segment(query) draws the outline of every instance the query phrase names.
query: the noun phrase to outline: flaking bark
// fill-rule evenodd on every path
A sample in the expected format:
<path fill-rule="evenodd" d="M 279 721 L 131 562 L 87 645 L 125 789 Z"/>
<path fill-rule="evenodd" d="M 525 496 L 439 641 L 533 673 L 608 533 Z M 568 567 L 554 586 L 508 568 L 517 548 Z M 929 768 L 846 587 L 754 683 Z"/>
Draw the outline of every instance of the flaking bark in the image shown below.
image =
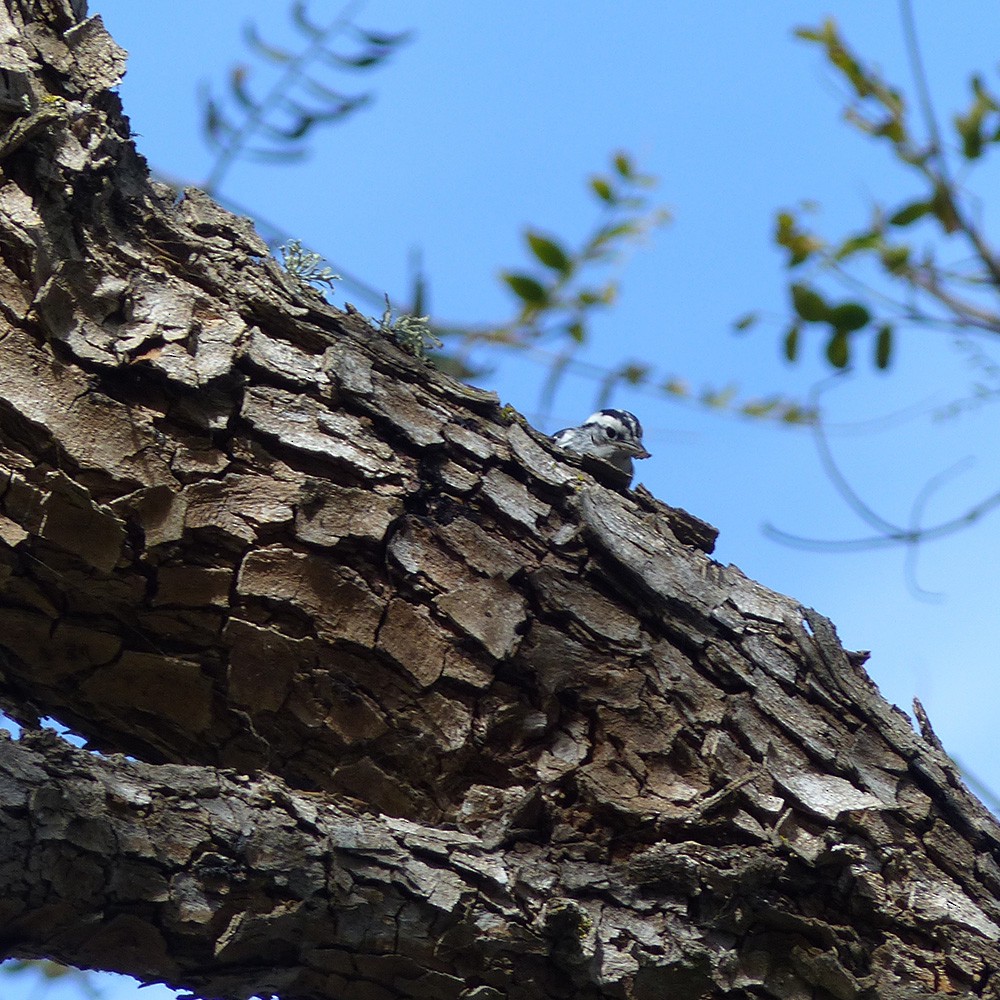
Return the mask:
<path fill-rule="evenodd" d="M 951 762 L 884 701 L 823 617 L 711 560 L 712 528 L 570 460 L 485 392 L 458 384 L 401 351 L 358 316 L 339 313 L 278 268 L 251 227 L 192 189 L 181 196 L 149 181 L 112 91 L 125 57 L 80 3 L 6 1 L 0 12 L 0 289 L 0 693 L 5 709 L 30 730 L 21 741 L 0 741 L 0 940 L 7 955 L 44 956 L 192 988 L 204 997 L 391 998 L 913 997 L 943 992 L 996 996 L 1000 963 L 1000 828 L 962 785 Z M 72 726 L 100 755 L 31 730 L 46 714 Z"/>

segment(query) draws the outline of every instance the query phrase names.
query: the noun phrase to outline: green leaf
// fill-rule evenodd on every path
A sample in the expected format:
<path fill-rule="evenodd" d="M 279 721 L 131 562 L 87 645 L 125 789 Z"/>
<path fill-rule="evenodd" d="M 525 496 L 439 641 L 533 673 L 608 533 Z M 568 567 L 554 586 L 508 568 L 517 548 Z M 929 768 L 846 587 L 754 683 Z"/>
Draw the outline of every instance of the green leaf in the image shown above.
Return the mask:
<path fill-rule="evenodd" d="M 904 245 L 888 246 L 882 252 L 881 256 L 883 265 L 890 273 L 899 274 L 903 272 L 909 265 L 910 252 L 910 247 Z"/>
<path fill-rule="evenodd" d="M 981 75 L 975 74 L 971 80 L 972 89 L 978 101 L 983 105 L 985 109 L 992 111 L 1000 111 L 1000 101 L 984 86 Z"/>
<path fill-rule="evenodd" d="M 549 303 L 548 294 L 543 285 L 530 275 L 508 272 L 501 272 L 502 279 L 526 305 L 537 308 L 543 307 Z"/>
<path fill-rule="evenodd" d="M 732 401 L 736 397 L 737 391 L 735 386 L 730 385 L 718 390 L 707 388 L 702 391 L 699 398 L 702 403 L 712 408 L 719 409 L 727 408 Z"/>
<path fill-rule="evenodd" d="M 286 63 L 291 61 L 293 57 L 290 53 L 283 49 L 270 45 L 262 40 L 254 23 L 249 21 L 244 27 L 243 32 L 245 41 L 261 55 L 270 61 L 276 63 Z"/>
<path fill-rule="evenodd" d="M 835 307 L 826 318 L 835 329 L 837 333 L 850 333 L 862 328 L 870 322 L 871 314 L 864 306 L 859 303 L 848 302 Z"/>
<path fill-rule="evenodd" d="M 740 412 L 745 416 L 758 418 L 767 416 L 772 414 L 780 405 L 780 400 L 776 398 L 771 399 L 751 400 L 743 404 L 740 408 Z"/>
<path fill-rule="evenodd" d="M 314 24 L 309 20 L 306 11 L 307 3 L 303 0 L 297 0 L 292 6 L 292 16 L 296 24 L 302 32 L 312 39 L 317 39 L 326 34 L 325 30 Z"/>
<path fill-rule="evenodd" d="M 594 235 L 587 246 L 591 249 L 597 249 L 616 238 L 638 233 L 636 225 L 628 221 L 602 226 Z"/>
<path fill-rule="evenodd" d="M 644 383 L 648 378 L 650 370 L 649 366 L 633 362 L 626 365 L 620 371 L 621 377 L 630 385 L 639 385 Z"/>
<path fill-rule="evenodd" d="M 571 270 L 572 265 L 569 257 L 562 247 L 558 245 L 555 241 L 536 232 L 528 231 L 526 237 L 529 245 L 536 258 L 544 265 L 565 275 Z"/>
<path fill-rule="evenodd" d="M 962 151 L 965 158 L 970 160 L 978 158 L 982 153 L 984 145 L 982 130 L 983 118 L 974 107 L 967 115 L 955 115 L 954 120 L 955 128 L 962 141 Z"/>
<path fill-rule="evenodd" d="M 847 333 L 843 329 L 838 329 L 831 338 L 828 343 L 826 349 L 826 356 L 831 364 L 838 369 L 842 369 L 846 367 L 849 361 L 849 346 Z"/>
<path fill-rule="evenodd" d="M 775 240 L 777 244 L 788 249 L 789 253 L 788 267 L 795 267 L 805 261 L 824 246 L 821 241 L 799 229 L 793 215 L 788 212 L 780 212 L 777 217 Z"/>
<path fill-rule="evenodd" d="M 330 53 L 329 56 L 332 60 L 343 67 L 355 69 L 364 69 L 371 68 L 379 64 L 386 56 L 385 52 L 375 51 L 371 51 L 355 56 L 342 56 L 335 53 Z"/>
<path fill-rule="evenodd" d="M 371 30 L 358 29 L 361 35 L 371 44 L 380 47 L 389 47 L 399 45 L 410 40 L 412 33 L 409 29 L 396 33 L 389 33 L 370 31 Z"/>
<path fill-rule="evenodd" d="M 608 180 L 603 177 L 593 177 L 590 181 L 590 186 L 600 199 L 610 204 L 616 200 L 612 187 Z"/>
<path fill-rule="evenodd" d="M 972 81 L 974 100 L 967 113 L 956 115 L 954 119 L 955 128 L 962 140 L 963 154 L 966 158 L 972 160 L 981 156 L 986 142 L 992 141 L 985 131 L 986 117 L 1000 109 L 996 99 L 984 86 L 981 77 L 973 76 Z"/>
<path fill-rule="evenodd" d="M 759 314 L 755 312 L 751 312 L 743 315 L 734 322 L 734 330 L 741 332 L 745 331 L 749 329 L 759 321 Z"/>
<path fill-rule="evenodd" d="M 598 289 L 592 288 L 585 289 L 579 292 L 576 297 L 576 304 L 583 309 L 600 305 L 610 305 L 616 300 L 618 288 L 616 282 L 610 282 Z"/>
<path fill-rule="evenodd" d="M 258 107 L 257 103 L 247 88 L 246 83 L 250 72 L 248 67 L 244 65 L 235 65 L 230 72 L 230 88 L 238 103 L 244 108 L 250 111 L 256 111 Z"/>
<path fill-rule="evenodd" d="M 824 34 L 818 29 L 798 28 L 793 31 L 794 36 L 805 41 L 820 42 L 824 41 Z"/>
<path fill-rule="evenodd" d="M 934 196 L 932 200 L 932 210 L 940 221 L 946 233 L 953 233 L 961 228 L 961 223 L 957 215 L 951 191 L 947 186 L 939 182 L 936 186 Z"/>
<path fill-rule="evenodd" d="M 567 326 L 566 331 L 570 338 L 577 344 L 582 344 L 585 339 L 585 328 L 580 319 L 572 322 Z"/>
<path fill-rule="evenodd" d="M 205 118 L 203 126 L 210 140 L 219 144 L 225 139 L 232 136 L 236 130 L 225 118 L 219 104 L 207 92 L 204 96 Z"/>
<path fill-rule="evenodd" d="M 817 292 L 805 285 L 796 283 L 791 286 L 792 302 L 797 315 L 808 322 L 817 322 L 828 318 L 830 311 L 830 307 Z"/>
<path fill-rule="evenodd" d="M 883 136 L 889 138 L 891 142 L 898 146 L 905 142 L 907 136 L 903 123 L 897 116 L 892 115 L 883 119 L 875 128 L 874 134 L 878 136 Z"/>
<path fill-rule="evenodd" d="M 627 179 L 631 178 L 634 173 L 634 169 L 631 160 L 627 154 L 623 152 L 618 152 L 614 158 L 614 165 L 616 170 L 621 177 Z"/>
<path fill-rule="evenodd" d="M 934 211 L 934 204 L 929 201 L 918 201 L 909 204 L 896 211 L 888 220 L 891 225 L 902 227 L 909 225 Z"/>
<path fill-rule="evenodd" d="M 892 327 L 888 324 L 884 324 L 880 329 L 876 339 L 876 347 L 875 356 L 876 366 L 881 370 L 885 370 L 889 367 L 893 343 L 892 344 L 893 332 Z"/>
<path fill-rule="evenodd" d="M 817 410 L 813 408 L 805 408 L 795 404 L 789 404 L 783 413 L 781 418 L 783 422 L 795 425 L 811 425 L 816 423 L 818 415 Z"/>
<path fill-rule="evenodd" d="M 983 136 L 978 129 L 971 129 L 962 133 L 962 141 L 963 155 L 968 159 L 977 159 L 982 153 L 984 146 Z"/>
<path fill-rule="evenodd" d="M 791 325 L 786 333 L 783 346 L 786 359 L 790 362 L 795 362 L 798 356 L 800 327 L 801 326 L 797 323 Z"/>
<path fill-rule="evenodd" d="M 833 255 L 835 260 L 842 260 L 858 252 L 877 248 L 881 244 L 882 236 L 877 230 L 872 230 L 860 233 L 845 240 L 836 250 Z"/>

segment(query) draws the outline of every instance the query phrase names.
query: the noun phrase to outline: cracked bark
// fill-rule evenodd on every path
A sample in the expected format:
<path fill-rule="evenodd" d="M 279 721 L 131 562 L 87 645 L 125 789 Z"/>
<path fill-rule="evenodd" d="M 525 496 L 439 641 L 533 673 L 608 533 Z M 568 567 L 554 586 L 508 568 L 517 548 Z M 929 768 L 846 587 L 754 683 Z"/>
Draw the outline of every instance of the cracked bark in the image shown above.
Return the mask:
<path fill-rule="evenodd" d="M 112 91 L 125 57 L 79 2 L 6 0 L 0 12 L 0 364 L 0 699 L 27 734 L 0 742 L 0 942 L 6 955 L 43 956 L 187 987 L 206 997 L 393 998 L 913 997 L 948 991 L 994 997 L 1000 984 L 1000 828 L 962 785 L 950 760 L 885 702 L 823 617 L 711 560 L 713 530 L 689 516 L 567 460 L 484 392 L 455 383 L 398 350 L 357 317 L 335 311 L 276 267 L 250 226 L 200 195 L 150 184 Z M 83 751 L 34 728 L 40 716 L 54 715 L 90 741 Z"/>

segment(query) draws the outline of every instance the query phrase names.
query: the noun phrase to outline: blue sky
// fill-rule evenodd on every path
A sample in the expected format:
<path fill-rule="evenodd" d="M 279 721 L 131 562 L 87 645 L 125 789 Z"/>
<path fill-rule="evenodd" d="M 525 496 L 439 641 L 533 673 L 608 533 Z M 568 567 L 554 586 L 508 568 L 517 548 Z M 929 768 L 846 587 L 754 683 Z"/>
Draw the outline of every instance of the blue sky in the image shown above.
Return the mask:
<path fill-rule="evenodd" d="M 576 2 L 477 4 L 449 0 L 369 1 L 356 17 L 366 27 L 415 33 L 388 67 L 345 83 L 375 90 L 375 105 L 319 137 L 307 162 L 289 168 L 236 164 L 221 191 L 279 224 L 337 264 L 402 302 L 408 297 L 411 250 L 419 247 L 430 282 L 430 307 L 435 320 L 483 323 L 509 316 L 512 304 L 496 273 L 527 264 L 521 234 L 526 225 L 578 240 L 595 220 L 583 183 L 622 148 L 661 180 L 660 195 L 675 220 L 627 261 L 619 303 L 596 323 L 586 359 L 610 367 L 634 357 L 698 386 L 736 383 L 747 396 L 778 392 L 802 398 L 825 373 L 819 343 L 806 343 L 800 365 L 781 360 L 778 322 L 787 312 L 781 257 L 771 244 L 775 210 L 812 198 L 821 203 L 820 225 L 832 235 L 860 225 L 874 200 L 896 207 L 917 193 L 912 180 L 839 120 L 842 91 L 815 48 L 792 39 L 792 28 L 834 15 L 852 46 L 875 59 L 890 79 L 911 85 L 896 5 L 778 0 L 761 3 Z M 917 694 L 946 747 L 993 788 L 1000 789 L 994 720 L 1000 699 L 998 585 L 991 571 L 1000 537 L 1000 516 L 921 550 L 916 571 L 921 585 L 944 596 L 933 604 L 912 597 L 899 551 L 825 555 L 782 547 L 762 535 L 765 521 L 804 535 L 841 538 L 868 533 L 832 491 L 807 433 L 715 415 L 650 394 L 621 391 L 612 400 L 640 415 L 653 458 L 640 465 L 640 478 L 654 494 L 719 526 L 718 558 L 833 618 L 847 647 L 872 649 L 869 671 L 887 698 L 907 711 Z M 967 455 L 977 462 L 933 496 L 927 514 L 946 517 L 996 488 L 994 412 L 988 407 L 953 421 L 934 420 L 933 410 L 968 392 L 973 376 L 945 333 L 907 330 L 889 375 L 862 370 L 827 395 L 833 449 L 858 490 L 884 515 L 905 519 L 924 482 Z M 249 59 L 240 39 L 240 25 L 251 16 L 265 39 L 294 43 L 281 2 L 91 0 L 131 59 L 121 93 L 141 150 L 158 172 L 196 184 L 207 176 L 212 157 L 200 137 L 196 85 L 207 81 L 219 92 L 228 66 Z M 959 18 L 951 5 L 918 3 L 917 19 L 935 102 L 946 120 L 965 103 L 966 79 L 976 69 L 996 83 L 996 6 L 983 0 L 964 0 Z M 545 370 L 535 362 L 511 357 L 485 383 L 534 420 Z M 596 383 L 571 377 L 563 384 L 543 431 L 579 421 L 593 409 Z M 773 319 L 741 338 L 731 332 L 732 321 L 752 308 Z M 339 7 L 312 0 L 313 20 L 325 23 Z M 968 181 L 983 192 L 996 188 L 995 169 Z M 908 414 L 865 429 L 858 424 L 902 411 Z M 982 219 L 996 219 L 997 206 L 983 205 Z"/>

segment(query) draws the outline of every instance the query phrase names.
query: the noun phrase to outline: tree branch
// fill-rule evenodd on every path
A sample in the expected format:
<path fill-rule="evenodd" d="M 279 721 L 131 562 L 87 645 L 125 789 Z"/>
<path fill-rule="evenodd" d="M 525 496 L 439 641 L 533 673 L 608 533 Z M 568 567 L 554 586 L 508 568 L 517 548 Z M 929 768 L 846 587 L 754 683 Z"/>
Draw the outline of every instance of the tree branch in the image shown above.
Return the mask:
<path fill-rule="evenodd" d="M 518 865 L 470 834 L 426 828 L 410 821 L 369 815 L 328 797 L 296 791 L 269 775 L 252 778 L 209 768 L 172 765 L 152 766 L 118 757 L 104 758 L 74 748 L 45 731 L 0 744 L 0 775 L 5 797 L 0 813 L 0 869 L 4 874 L 0 920 L 6 951 L 102 967 L 110 950 L 118 951 L 118 971 L 195 990 L 205 997 L 242 997 L 252 993 L 328 997 L 382 979 L 407 994 L 456 995 L 462 987 L 451 971 L 459 964 L 482 975 L 519 936 L 537 937 L 535 951 L 543 951 L 543 934 L 533 931 L 512 892 Z M 485 928 L 479 941 L 462 933 L 447 941 L 464 923 Z"/>

